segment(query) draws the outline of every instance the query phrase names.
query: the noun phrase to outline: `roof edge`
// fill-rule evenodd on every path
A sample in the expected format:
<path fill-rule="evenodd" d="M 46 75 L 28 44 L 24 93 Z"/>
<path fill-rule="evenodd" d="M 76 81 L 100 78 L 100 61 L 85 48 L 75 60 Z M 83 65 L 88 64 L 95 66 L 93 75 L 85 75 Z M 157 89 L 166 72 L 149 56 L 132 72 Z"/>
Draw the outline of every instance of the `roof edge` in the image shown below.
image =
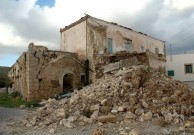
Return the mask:
<path fill-rule="evenodd" d="M 138 34 L 139 34 L 152 38 L 156 40 L 157 40 L 161 41 L 165 43 L 167 42 L 160 39 L 153 37 L 141 32 L 138 32 L 128 27 L 120 25 L 116 23 L 103 20 L 89 15 L 86 15 L 90 18 L 92 18 L 97 20 L 102 21 L 106 23 L 108 23 L 112 25 L 113 25 L 126 29 L 134 32 Z"/>
<path fill-rule="evenodd" d="M 94 19 L 105 22 L 105 23 L 109 23 L 109 24 L 117 26 L 131 31 L 135 32 L 135 33 L 143 35 L 154 39 L 157 40 L 164 42 L 164 44 L 167 42 L 160 39 L 153 37 L 141 32 L 134 31 L 133 29 L 120 25 L 119 25 L 116 23 L 107 21 L 94 17 L 87 14 L 83 17 L 82 17 L 78 20 L 74 22 L 69 25 L 65 26 L 64 28 L 60 29 L 60 32 L 66 31 L 67 30 L 80 23 L 84 21 L 88 18 Z"/>
<path fill-rule="evenodd" d="M 86 16 L 82 17 L 78 20 L 74 22 L 69 25 L 68 25 L 61 29 L 60 27 L 60 32 L 66 31 L 67 30 L 80 23 L 84 21 L 89 17 L 91 16 L 87 15 L 84 15 Z"/>

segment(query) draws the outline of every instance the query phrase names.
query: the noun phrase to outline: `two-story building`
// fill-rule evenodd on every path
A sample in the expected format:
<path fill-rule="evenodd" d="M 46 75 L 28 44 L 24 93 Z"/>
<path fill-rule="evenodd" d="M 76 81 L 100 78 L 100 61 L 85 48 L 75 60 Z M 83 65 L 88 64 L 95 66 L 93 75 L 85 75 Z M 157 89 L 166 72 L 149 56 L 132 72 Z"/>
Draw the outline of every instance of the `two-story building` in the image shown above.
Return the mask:
<path fill-rule="evenodd" d="M 79 59 L 84 59 L 89 61 L 89 72 L 90 80 L 95 80 L 97 77 L 97 72 L 96 67 L 102 62 L 101 57 L 105 55 L 110 55 L 117 52 L 122 51 L 126 51 L 131 53 L 136 52 L 140 53 L 148 50 L 152 53 L 157 55 L 159 54 L 165 57 L 165 41 L 160 40 L 149 36 L 140 32 L 137 32 L 129 28 L 119 25 L 115 23 L 106 21 L 87 15 L 86 16 L 75 22 L 61 29 L 60 28 L 61 36 L 61 50 L 64 51 L 73 52 L 78 53 Z M 156 63 L 156 59 L 155 61 L 149 64 L 157 68 L 157 65 L 165 67 L 165 60 L 162 62 Z"/>

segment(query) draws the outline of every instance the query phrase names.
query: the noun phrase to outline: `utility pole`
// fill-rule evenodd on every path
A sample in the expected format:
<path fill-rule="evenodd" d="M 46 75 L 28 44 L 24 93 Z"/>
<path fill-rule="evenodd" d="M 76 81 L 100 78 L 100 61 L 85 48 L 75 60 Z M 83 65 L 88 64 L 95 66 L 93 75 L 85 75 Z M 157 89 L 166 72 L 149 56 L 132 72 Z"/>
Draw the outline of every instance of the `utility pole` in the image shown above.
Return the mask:
<path fill-rule="evenodd" d="M 170 45 L 170 59 L 172 62 L 172 56 L 171 47 L 171 43 Z"/>

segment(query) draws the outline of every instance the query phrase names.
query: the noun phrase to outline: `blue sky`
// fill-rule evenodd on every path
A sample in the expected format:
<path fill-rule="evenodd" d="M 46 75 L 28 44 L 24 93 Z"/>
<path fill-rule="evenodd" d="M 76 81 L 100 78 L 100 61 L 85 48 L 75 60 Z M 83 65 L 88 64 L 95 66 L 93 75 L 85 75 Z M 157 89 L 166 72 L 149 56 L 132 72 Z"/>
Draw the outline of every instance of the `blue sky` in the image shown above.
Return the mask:
<path fill-rule="evenodd" d="M 54 6 L 55 0 L 37 0 L 37 2 L 35 4 L 40 6 L 41 7 L 47 6 L 52 7 Z"/>
<path fill-rule="evenodd" d="M 1 57 L 0 62 L 0 66 L 6 66 L 10 67 L 15 63 L 19 56 L 20 55 L 11 54 L 7 54 L 9 55 L 5 55 Z"/>
<path fill-rule="evenodd" d="M 169 44 L 172 44 L 172 54 L 178 54 L 194 50 L 194 0 L 140 0 L 119 0 L 113 2 L 113 0 L 42 0 L 1 0 L 0 5 L 0 66 L 12 66 L 22 53 L 27 50 L 29 43 L 33 42 L 36 45 L 42 45 L 47 47 L 51 50 L 60 50 L 60 34 L 59 30 L 84 16 L 84 12 L 97 18 L 112 22 L 131 28 L 136 31 L 141 32 L 153 37 L 166 41 L 167 53 L 169 53 Z"/>

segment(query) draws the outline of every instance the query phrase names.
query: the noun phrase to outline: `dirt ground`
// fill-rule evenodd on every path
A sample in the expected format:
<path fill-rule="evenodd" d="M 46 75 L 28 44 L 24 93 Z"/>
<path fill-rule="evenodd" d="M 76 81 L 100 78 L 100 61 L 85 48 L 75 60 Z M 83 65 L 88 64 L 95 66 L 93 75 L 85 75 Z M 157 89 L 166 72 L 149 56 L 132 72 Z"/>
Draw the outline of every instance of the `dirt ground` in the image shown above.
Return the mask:
<path fill-rule="evenodd" d="M 183 82 L 185 83 L 192 87 L 193 89 L 194 87 L 194 81 L 189 81 L 187 82 Z"/>
<path fill-rule="evenodd" d="M 31 113 L 35 110 L 34 109 L 26 110 L 28 109 L 20 110 L 22 109 L 12 108 L 4 108 L 0 107 L 0 135 L 51 135 L 54 133 L 49 133 L 50 128 L 42 129 L 36 129 L 32 127 L 31 128 L 27 128 L 23 126 L 22 126 L 21 122 L 22 118 Z M 104 124 L 101 127 L 105 129 L 105 135 L 117 135 L 125 133 L 129 133 L 132 129 L 134 129 L 138 131 L 139 135 L 171 135 L 175 134 L 180 135 L 191 135 L 188 133 L 182 132 L 178 132 L 178 130 L 179 126 L 172 126 L 161 127 L 157 125 L 152 122 L 123 122 L 125 123 L 108 124 Z M 91 124 L 93 125 L 81 126 L 71 129 L 63 128 L 55 129 L 56 135 L 91 135 L 93 130 L 98 127 L 100 127 L 96 124 Z"/>
<path fill-rule="evenodd" d="M 6 88 L 0 88 L 0 93 L 5 93 L 6 92 Z"/>

